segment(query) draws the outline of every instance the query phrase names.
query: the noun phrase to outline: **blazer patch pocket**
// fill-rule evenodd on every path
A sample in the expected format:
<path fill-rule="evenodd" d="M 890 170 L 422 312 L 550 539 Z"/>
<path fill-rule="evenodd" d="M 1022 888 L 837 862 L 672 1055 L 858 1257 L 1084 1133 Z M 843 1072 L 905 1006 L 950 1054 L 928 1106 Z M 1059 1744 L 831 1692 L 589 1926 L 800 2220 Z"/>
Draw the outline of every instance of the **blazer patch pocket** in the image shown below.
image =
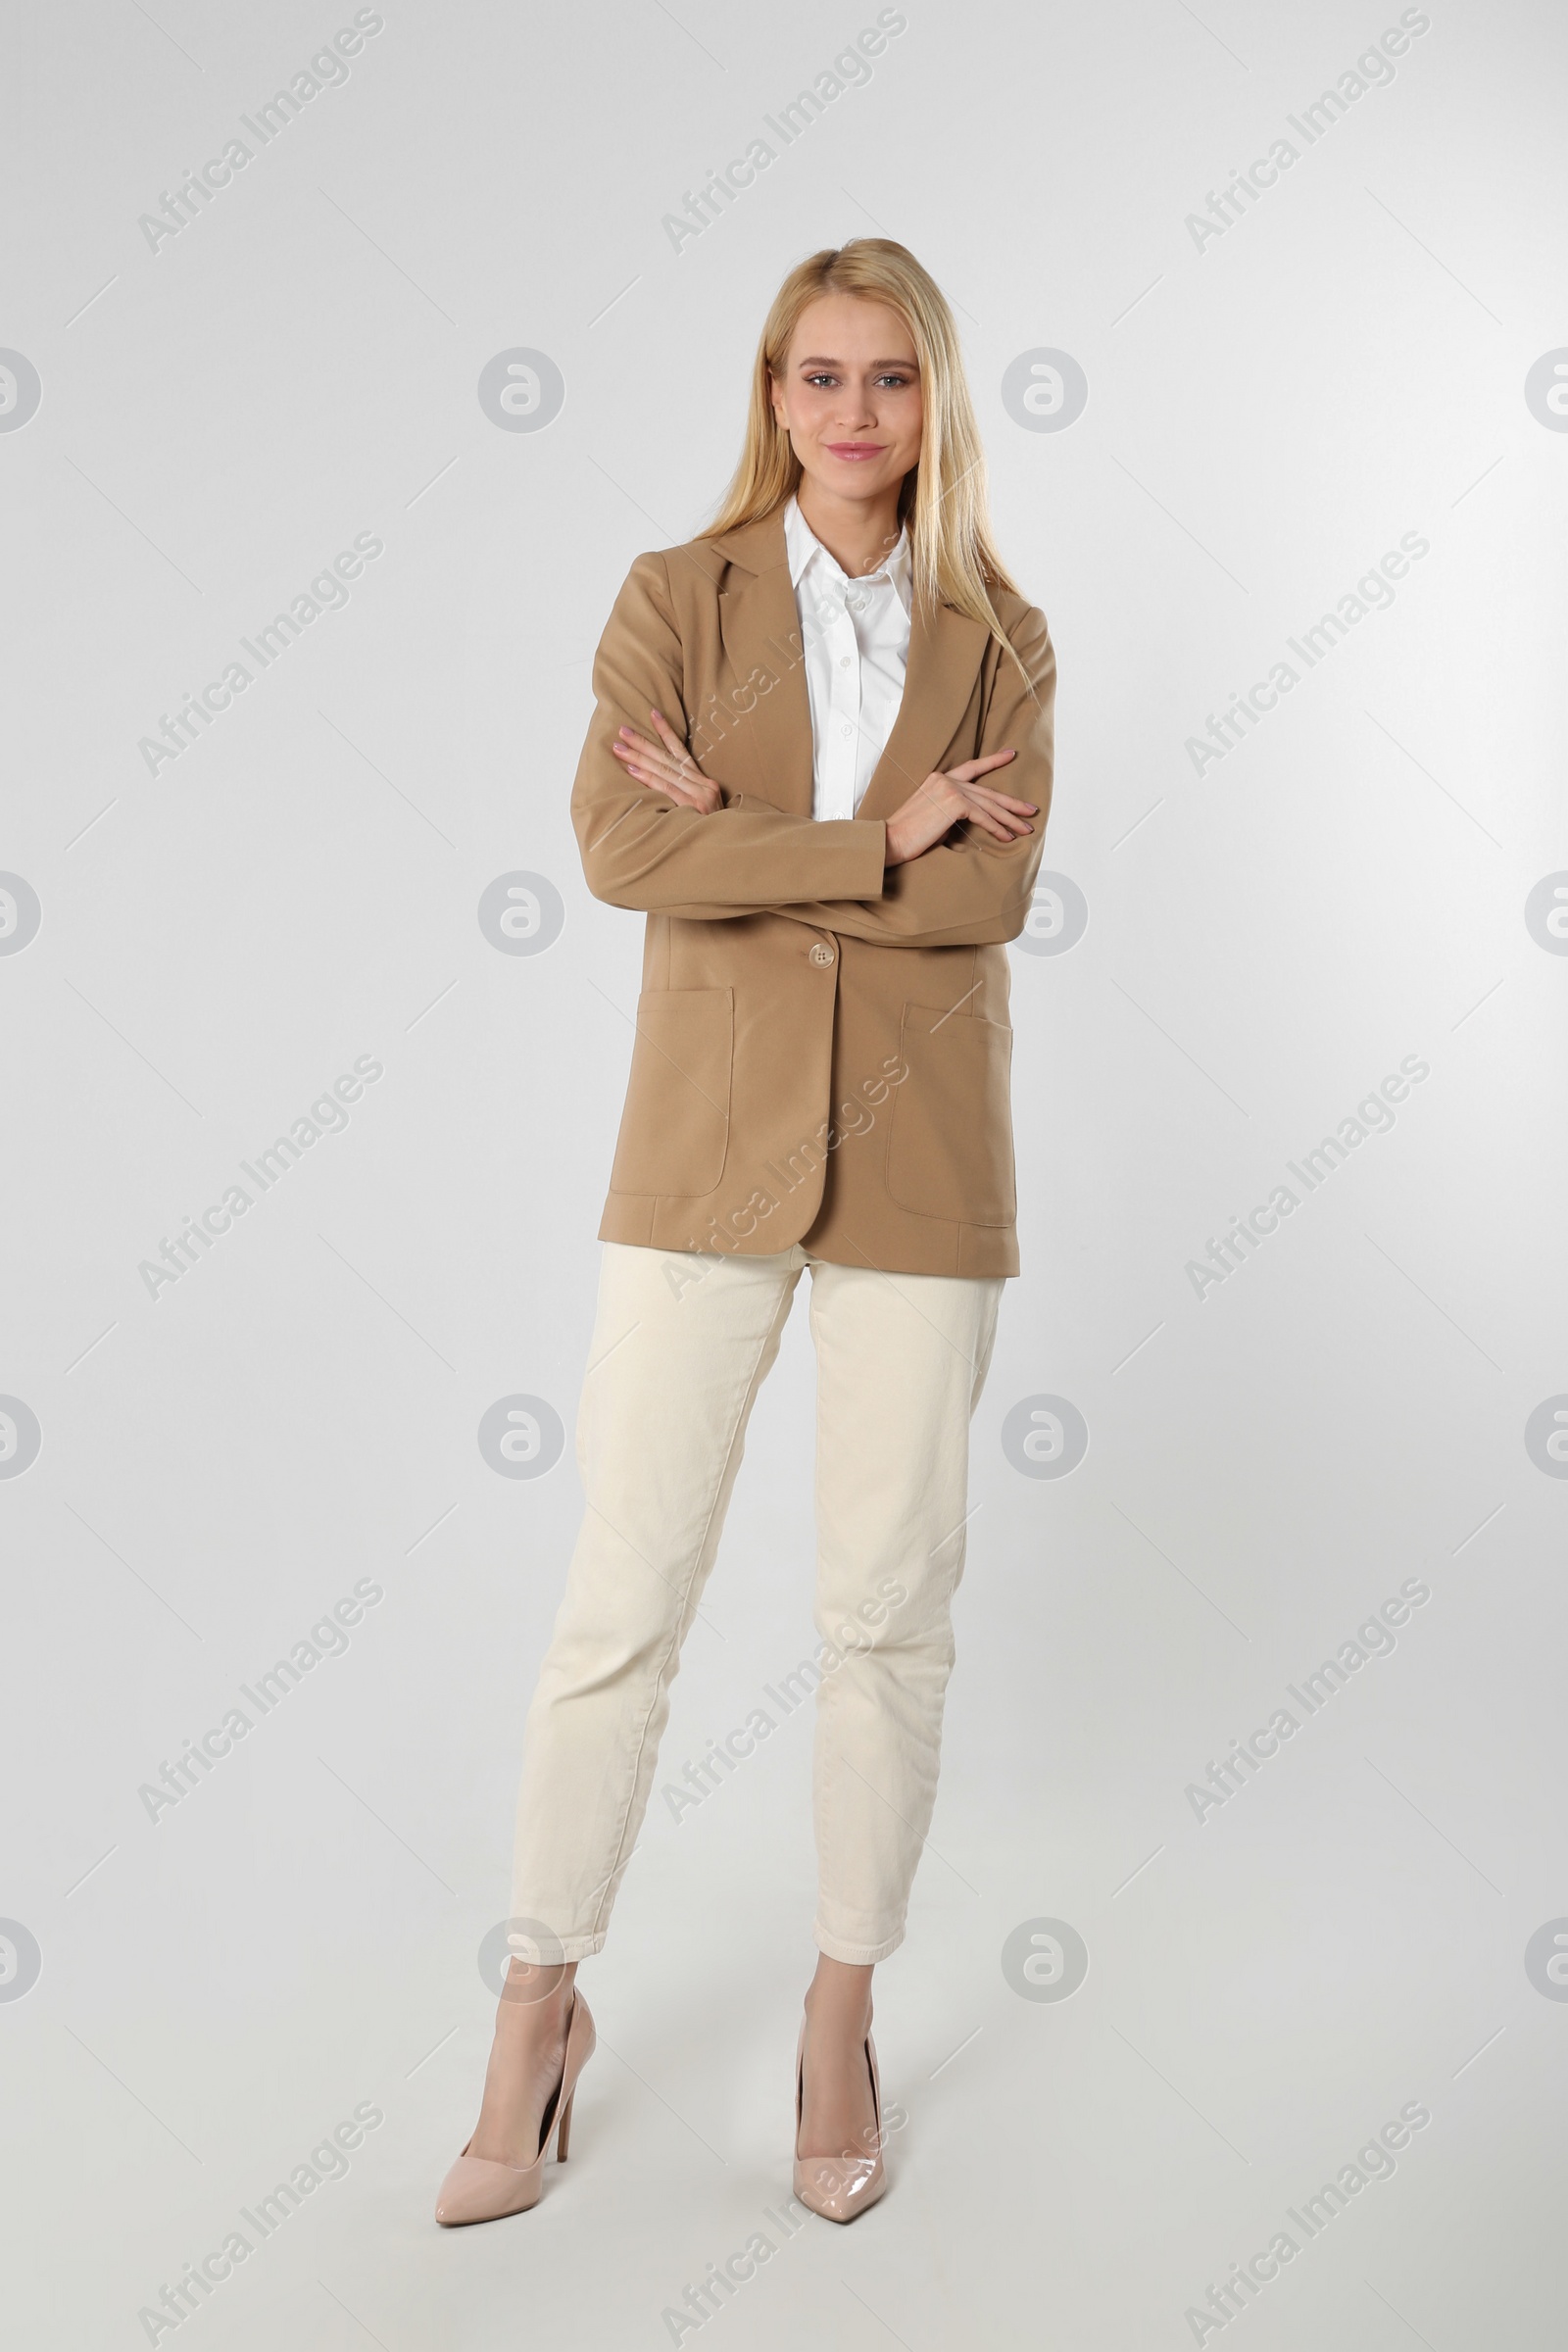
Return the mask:
<path fill-rule="evenodd" d="M 1010 1110 L 1011 1027 L 966 1013 L 905 1003 L 900 1045 L 907 1074 L 896 1091 L 887 1146 L 886 1190 L 893 1202 L 913 1213 L 970 1225 L 1009 1227 L 1017 1210 Z"/>
<path fill-rule="evenodd" d="M 698 1197 L 709 1194 L 720 1180 L 728 1146 L 733 1044 L 733 992 L 726 988 L 645 992 L 638 1001 L 636 1045 L 612 1175 L 612 1190 L 630 1194 Z"/>

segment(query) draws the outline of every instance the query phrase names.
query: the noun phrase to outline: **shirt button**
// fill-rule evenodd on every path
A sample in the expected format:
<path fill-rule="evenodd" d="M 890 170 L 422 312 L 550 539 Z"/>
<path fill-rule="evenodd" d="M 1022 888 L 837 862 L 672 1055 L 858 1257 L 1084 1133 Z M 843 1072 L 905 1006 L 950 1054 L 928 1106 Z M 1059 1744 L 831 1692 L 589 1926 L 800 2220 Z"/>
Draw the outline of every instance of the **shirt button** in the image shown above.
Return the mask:
<path fill-rule="evenodd" d="M 821 967 L 829 967 L 835 962 L 835 953 L 832 948 L 821 942 L 814 943 L 808 953 L 808 959 L 814 965 Z"/>
<path fill-rule="evenodd" d="M 846 669 L 851 666 L 851 662 L 849 656 L 840 657 L 840 662 L 839 666 Z"/>
<path fill-rule="evenodd" d="M 852 737 L 855 731 L 852 723 L 846 722 L 841 725 L 841 734 L 846 738 Z"/>

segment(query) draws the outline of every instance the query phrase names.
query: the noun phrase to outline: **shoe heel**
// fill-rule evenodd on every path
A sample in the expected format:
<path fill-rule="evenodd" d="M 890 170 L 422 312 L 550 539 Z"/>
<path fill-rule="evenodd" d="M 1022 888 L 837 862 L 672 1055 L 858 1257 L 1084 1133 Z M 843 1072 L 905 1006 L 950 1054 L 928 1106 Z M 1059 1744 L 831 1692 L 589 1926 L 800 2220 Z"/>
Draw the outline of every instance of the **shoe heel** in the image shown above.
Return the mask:
<path fill-rule="evenodd" d="M 566 2161 L 568 2153 L 569 2136 L 574 2097 L 574 2089 L 572 2095 L 568 2098 L 562 2113 L 557 2143 L 557 2158 L 559 2162 Z"/>

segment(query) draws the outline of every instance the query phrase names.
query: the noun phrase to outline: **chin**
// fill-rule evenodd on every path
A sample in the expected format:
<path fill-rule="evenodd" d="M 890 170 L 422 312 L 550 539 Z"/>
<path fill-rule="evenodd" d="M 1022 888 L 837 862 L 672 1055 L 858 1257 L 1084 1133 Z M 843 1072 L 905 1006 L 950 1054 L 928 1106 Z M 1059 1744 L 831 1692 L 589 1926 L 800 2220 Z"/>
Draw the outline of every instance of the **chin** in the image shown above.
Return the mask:
<path fill-rule="evenodd" d="M 822 477 L 838 490 L 860 487 L 873 492 L 885 489 L 892 481 L 902 478 L 902 473 L 884 464 L 873 466 L 824 456 L 821 465 Z"/>

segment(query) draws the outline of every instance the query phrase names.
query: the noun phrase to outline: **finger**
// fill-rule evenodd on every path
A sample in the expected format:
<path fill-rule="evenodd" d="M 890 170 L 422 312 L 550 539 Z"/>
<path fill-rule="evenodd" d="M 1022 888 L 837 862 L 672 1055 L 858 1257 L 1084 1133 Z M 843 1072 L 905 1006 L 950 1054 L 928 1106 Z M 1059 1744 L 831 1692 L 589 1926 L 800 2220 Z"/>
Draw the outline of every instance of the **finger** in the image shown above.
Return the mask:
<path fill-rule="evenodd" d="M 997 838 L 1010 841 L 1032 832 L 1033 828 L 1025 817 L 977 798 L 970 806 L 968 814 Z"/>
<path fill-rule="evenodd" d="M 689 763 L 690 757 L 687 746 L 675 733 L 669 723 L 657 709 L 651 709 L 651 717 L 666 750 L 682 764 Z"/>
<path fill-rule="evenodd" d="M 614 748 L 631 750 L 641 756 L 662 760 L 666 756 L 663 746 L 658 741 L 628 726 L 622 726 L 619 730 Z"/>
<path fill-rule="evenodd" d="M 1002 794 L 989 788 L 977 785 L 969 788 L 972 795 L 985 801 L 988 806 L 1026 817 L 1038 812 L 1036 805 Z"/>
<path fill-rule="evenodd" d="M 673 763 L 676 774 L 689 783 L 703 781 L 702 772 L 687 747 L 659 710 L 652 710 L 652 715 L 664 747 L 664 754 Z"/>
<path fill-rule="evenodd" d="M 643 750 L 617 744 L 611 747 L 624 766 L 632 766 L 634 760 L 639 768 L 650 773 L 667 777 L 674 783 L 684 780 L 674 764 L 662 750 L 653 745 Z"/>
<path fill-rule="evenodd" d="M 970 781 L 998 766 L 1004 764 L 1016 757 L 1016 753 L 1010 748 L 1005 748 L 998 752 L 961 763 L 949 773 L 963 781 Z"/>
<path fill-rule="evenodd" d="M 619 730 L 620 739 L 611 747 L 623 761 L 629 757 L 638 759 L 645 767 L 655 773 L 667 776 L 670 781 L 691 785 L 705 780 L 675 739 L 673 752 L 627 726 Z"/>
<path fill-rule="evenodd" d="M 692 798 L 681 785 L 634 764 L 628 770 L 635 779 L 649 789 L 688 806 L 695 805 Z"/>
<path fill-rule="evenodd" d="M 1004 826 L 984 811 L 977 809 L 972 812 L 970 820 L 978 829 L 999 842 L 1009 844 L 1014 837 Z"/>

